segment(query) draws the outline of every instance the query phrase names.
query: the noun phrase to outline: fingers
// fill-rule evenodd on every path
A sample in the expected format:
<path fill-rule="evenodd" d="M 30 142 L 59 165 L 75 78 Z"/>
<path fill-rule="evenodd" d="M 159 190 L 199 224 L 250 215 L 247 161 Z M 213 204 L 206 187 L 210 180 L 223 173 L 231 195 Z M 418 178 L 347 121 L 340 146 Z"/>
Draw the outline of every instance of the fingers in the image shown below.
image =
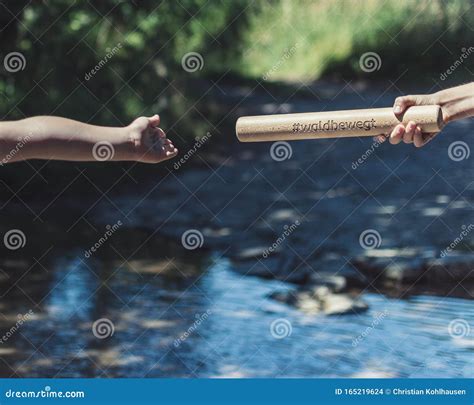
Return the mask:
<path fill-rule="evenodd" d="M 159 139 L 164 139 L 166 138 L 166 134 L 163 129 L 159 128 L 155 128 L 155 132 L 156 132 Z"/>
<path fill-rule="evenodd" d="M 414 143 L 416 147 L 420 147 L 424 146 L 432 140 L 439 133 L 422 133 L 421 129 L 418 125 L 415 131 Z"/>
<path fill-rule="evenodd" d="M 166 133 L 160 128 L 154 128 L 154 134 L 156 138 L 152 145 L 152 150 L 160 155 L 162 160 L 164 154 L 167 158 L 175 156 L 178 152 L 177 148 L 173 144 L 173 143 L 170 139 L 166 138 Z"/>
<path fill-rule="evenodd" d="M 178 152 L 177 148 L 171 143 L 167 145 L 164 145 L 163 147 L 163 151 L 164 149 L 165 154 L 167 157 L 171 157 L 175 156 Z"/>
<path fill-rule="evenodd" d="M 413 140 L 415 147 L 417 147 L 418 148 L 423 146 L 424 144 L 423 135 L 419 127 L 417 126 L 415 130 Z"/>
<path fill-rule="evenodd" d="M 402 141 L 407 144 L 412 143 L 418 148 L 424 146 L 432 140 L 438 133 L 423 133 L 420 126 L 411 120 L 406 127 L 402 124 L 397 125 L 388 136 L 384 135 L 379 135 L 374 138 L 374 142 L 383 143 L 388 138 L 391 144 L 398 144 Z"/>
<path fill-rule="evenodd" d="M 401 123 L 394 128 L 389 136 L 389 139 L 390 143 L 395 145 L 396 144 L 400 143 L 405 133 L 405 128 Z"/>
<path fill-rule="evenodd" d="M 434 138 L 437 134 L 438 133 L 422 133 L 422 132 L 419 126 L 418 125 L 415 131 L 414 142 L 415 146 L 419 148 L 420 147 L 424 146 Z"/>
<path fill-rule="evenodd" d="M 172 158 L 177 155 L 178 150 L 170 139 L 166 138 L 166 133 L 160 128 L 149 126 L 147 129 L 141 132 L 141 140 L 138 144 L 138 146 L 134 152 L 134 160 L 146 163 L 157 163 Z M 146 119 L 150 121 L 153 117 Z M 159 122 L 156 118 L 154 122 Z"/>
<path fill-rule="evenodd" d="M 415 122 L 411 121 L 410 121 L 405 128 L 405 133 L 403 136 L 403 142 L 408 144 L 413 143 L 414 140 L 415 130 L 418 128 Z"/>
<path fill-rule="evenodd" d="M 174 145 L 172 141 L 169 139 L 165 139 L 167 140 L 162 140 L 162 141 L 156 144 L 155 143 L 154 150 L 157 152 L 164 152 L 177 153 L 177 149 Z"/>
<path fill-rule="evenodd" d="M 412 143 L 418 148 L 424 146 L 434 138 L 438 133 L 423 133 L 420 127 L 415 122 L 410 121 L 405 128 L 402 123 L 396 126 L 388 137 L 390 143 L 394 145 L 398 144 L 402 141 L 407 144 Z M 380 135 L 376 137 L 375 136 L 374 140 L 381 143 L 387 138 L 383 135 Z"/>

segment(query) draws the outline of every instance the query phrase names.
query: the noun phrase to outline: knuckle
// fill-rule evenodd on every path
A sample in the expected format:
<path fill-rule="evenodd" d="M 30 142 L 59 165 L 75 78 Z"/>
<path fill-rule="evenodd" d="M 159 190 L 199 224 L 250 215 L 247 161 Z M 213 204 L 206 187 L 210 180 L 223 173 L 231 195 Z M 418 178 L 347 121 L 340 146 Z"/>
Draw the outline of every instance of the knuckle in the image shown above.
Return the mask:
<path fill-rule="evenodd" d="M 404 96 L 400 96 L 395 99 L 395 104 L 401 105 L 404 104 L 406 97 Z"/>

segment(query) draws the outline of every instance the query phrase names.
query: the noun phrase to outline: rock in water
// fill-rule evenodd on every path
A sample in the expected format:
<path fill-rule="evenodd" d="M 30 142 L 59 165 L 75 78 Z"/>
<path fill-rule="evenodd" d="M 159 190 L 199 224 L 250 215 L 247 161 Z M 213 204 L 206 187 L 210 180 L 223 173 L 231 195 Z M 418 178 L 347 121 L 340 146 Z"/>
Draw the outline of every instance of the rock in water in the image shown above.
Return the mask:
<path fill-rule="evenodd" d="M 335 315 L 357 313 L 362 312 L 368 309 L 368 305 L 360 298 L 347 294 L 334 294 L 327 286 L 318 286 L 310 290 L 295 290 L 287 292 L 278 292 L 271 294 L 271 298 L 275 299 L 281 302 L 291 305 L 308 313 L 315 314 Z"/>

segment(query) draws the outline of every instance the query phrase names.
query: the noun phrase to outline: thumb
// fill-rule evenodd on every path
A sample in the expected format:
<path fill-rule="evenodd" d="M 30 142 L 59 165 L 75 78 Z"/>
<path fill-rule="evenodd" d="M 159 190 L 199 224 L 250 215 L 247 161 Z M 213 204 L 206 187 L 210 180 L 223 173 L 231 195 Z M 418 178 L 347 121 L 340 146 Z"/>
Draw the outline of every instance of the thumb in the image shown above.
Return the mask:
<path fill-rule="evenodd" d="M 399 116 L 405 112 L 409 107 L 416 105 L 423 105 L 438 104 L 432 95 L 421 95 L 409 95 L 398 97 L 395 100 L 393 110 L 395 115 Z"/>
<path fill-rule="evenodd" d="M 148 117 L 150 125 L 153 127 L 158 127 L 160 123 L 160 118 L 158 114 L 155 114 L 154 116 Z"/>
<path fill-rule="evenodd" d="M 417 96 L 408 95 L 406 96 L 402 96 L 395 99 L 393 110 L 396 116 L 402 114 L 411 106 L 420 104 L 420 101 Z"/>

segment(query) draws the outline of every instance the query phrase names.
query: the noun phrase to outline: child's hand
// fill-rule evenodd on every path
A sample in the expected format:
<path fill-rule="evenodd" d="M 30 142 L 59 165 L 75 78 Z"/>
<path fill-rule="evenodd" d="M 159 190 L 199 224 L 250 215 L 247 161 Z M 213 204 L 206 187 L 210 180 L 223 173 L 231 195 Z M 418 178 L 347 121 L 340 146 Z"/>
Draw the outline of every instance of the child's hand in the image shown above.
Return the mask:
<path fill-rule="evenodd" d="M 174 146 L 171 140 L 166 138 L 165 132 L 159 126 L 161 118 L 157 115 L 150 117 L 140 117 L 134 120 L 126 129 L 128 133 L 128 138 L 132 144 L 130 160 L 134 160 L 146 163 L 158 163 L 176 156 L 178 151 Z"/>
<path fill-rule="evenodd" d="M 403 124 L 398 124 L 387 137 L 383 135 L 378 136 L 377 139 L 379 142 L 383 142 L 388 138 L 391 144 L 397 144 L 402 141 L 408 144 L 413 143 L 417 147 L 421 147 L 425 145 L 435 137 L 439 133 L 423 133 L 415 121 L 410 121 L 406 126 Z M 401 119 L 402 115 L 409 107 L 417 105 L 436 105 L 440 103 L 436 95 L 410 95 L 406 96 L 398 97 L 395 100 L 393 110 L 395 115 Z"/>

